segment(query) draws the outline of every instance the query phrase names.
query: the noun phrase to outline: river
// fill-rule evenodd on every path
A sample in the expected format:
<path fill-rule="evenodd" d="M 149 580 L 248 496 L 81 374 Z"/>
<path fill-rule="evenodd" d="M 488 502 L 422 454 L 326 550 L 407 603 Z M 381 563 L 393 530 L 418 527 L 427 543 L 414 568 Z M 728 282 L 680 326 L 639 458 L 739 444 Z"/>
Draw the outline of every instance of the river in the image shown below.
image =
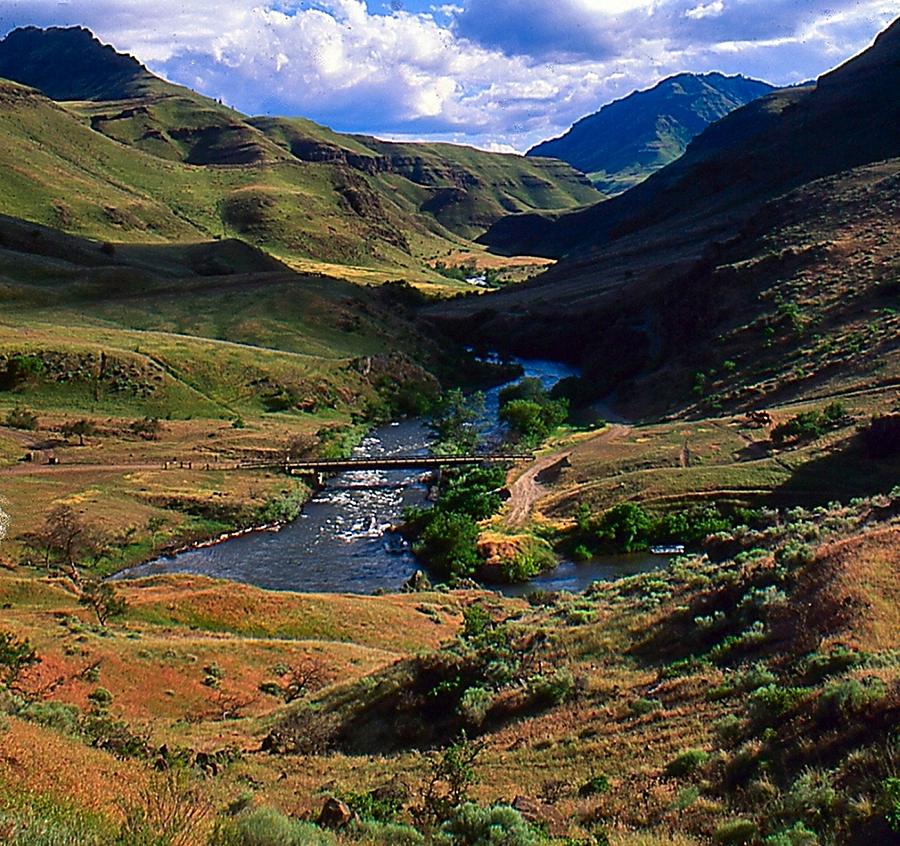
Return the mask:
<path fill-rule="evenodd" d="M 301 517 L 280 531 L 250 533 L 213 545 L 159 558 L 122 573 L 119 578 L 135 578 L 166 573 L 192 573 L 253 584 L 263 588 L 295 591 L 369 594 L 377 590 L 396 591 L 421 566 L 402 537 L 389 529 L 399 521 L 406 506 L 426 504 L 428 474 L 404 470 L 343 472 L 329 479 L 304 507 Z M 658 568 L 666 559 L 644 554 L 627 556 L 612 556 L 578 564 L 565 562 L 555 570 L 524 584 L 500 588 L 507 595 L 523 595 L 536 589 L 582 591 L 593 583 Z M 427 453 L 432 436 L 422 420 L 408 420 L 375 428 L 354 450 L 354 456 L 364 457 Z M 577 372 L 558 362 L 522 361 L 526 376 L 539 378 L 548 389 L 561 379 Z M 484 438 L 497 441 L 502 434 L 497 421 L 500 386 L 485 393 L 485 412 L 478 425 Z"/>

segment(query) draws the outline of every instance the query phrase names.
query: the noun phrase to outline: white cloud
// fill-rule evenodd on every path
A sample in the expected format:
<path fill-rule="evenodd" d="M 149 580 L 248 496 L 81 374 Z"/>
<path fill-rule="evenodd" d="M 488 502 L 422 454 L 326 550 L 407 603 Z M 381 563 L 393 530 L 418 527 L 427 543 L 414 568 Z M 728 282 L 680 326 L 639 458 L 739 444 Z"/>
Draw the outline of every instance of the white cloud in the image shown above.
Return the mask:
<path fill-rule="evenodd" d="M 62 5 L 53 0 L 0 0 L 0 32 L 18 25 L 84 24 L 121 50 L 132 52 L 157 72 L 252 113 L 303 114 L 343 130 L 444 139 L 523 150 L 542 139 L 559 134 L 574 121 L 612 99 L 656 82 L 660 77 L 685 70 L 741 72 L 777 83 L 789 83 L 814 76 L 865 46 L 896 14 L 896 0 L 712 0 L 698 5 L 697 0 L 465 0 L 436 6 L 393 3 L 367 6 L 363 0 L 192 0 L 100 0 Z"/>
<path fill-rule="evenodd" d="M 723 0 L 714 0 L 706 5 L 702 4 L 690 9 L 686 10 L 684 14 L 685 17 L 694 20 L 698 20 L 709 17 L 716 17 L 722 14 L 724 10 L 724 4 Z"/>

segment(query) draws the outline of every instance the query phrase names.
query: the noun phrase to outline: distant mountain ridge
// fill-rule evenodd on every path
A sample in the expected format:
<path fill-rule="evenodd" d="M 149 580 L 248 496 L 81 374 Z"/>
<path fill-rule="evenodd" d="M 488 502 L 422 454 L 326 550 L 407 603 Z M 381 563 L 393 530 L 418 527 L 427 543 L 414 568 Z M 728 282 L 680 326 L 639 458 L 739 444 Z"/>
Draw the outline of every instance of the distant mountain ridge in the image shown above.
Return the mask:
<path fill-rule="evenodd" d="M 814 87 L 782 89 L 744 106 L 709 127 L 689 145 L 686 154 L 626 193 L 583 210 L 555 216 L 519 215 L 502 219 L 481 240 L 495 251 L 514 254 L 522 249 L 561 260 L 543 275 L 483 300 L 459 300 L 433 308 L 434 320 L 471 335 L 473 327 L 509 352 L 569 360 L 580 366 L 596 391 L 621 390 L 627 416 L 664 413 L 700 399 L 711 407 L 757 407 L 777 398 L 810 396 L 843 385 L 875 384 L 900 371 L 900 330 L 896 310 L 900 201 L 900 99 L 884 95 L 900 87 L 900 18 L 865 51 L 819 79 Z"/>
<path fill-rule="evenodd" d="M 704 74 L 682 73 L 663 80 L 650 89 L 635 92 L 578 121 L 561 137 L 536 145 L 526 155 L 558 158 L 587 173 L 599 190 L 610 195 L 621 193 L 681 156 L 692 139 L 712 124 L 736 109 L 776 89 L 770 84 L 741 76 L 728 76 L 715 72 Z"/>

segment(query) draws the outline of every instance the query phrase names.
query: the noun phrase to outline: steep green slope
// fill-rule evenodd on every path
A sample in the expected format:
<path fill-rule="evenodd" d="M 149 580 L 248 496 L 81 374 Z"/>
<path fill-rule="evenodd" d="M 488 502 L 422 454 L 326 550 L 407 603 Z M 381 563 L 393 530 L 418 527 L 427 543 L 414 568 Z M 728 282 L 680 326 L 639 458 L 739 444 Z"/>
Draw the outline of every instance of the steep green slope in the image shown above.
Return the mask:
<path fill-rule="evenodd" d="M 588 174 L 596 186 L 604 193 L 617 194 L 637 184 L 684 153 L 690 141 L 710 125 L 736 109 L 774 90 L 769 84 L 740 76 L 727 77 L 719 73 L 698 75 L 685 73 L 665 79 L 650 89 L 633 93 L 576 122 L 562 137 L 541 143 L 528 152 L 528 156 L 554 157 L 569 163 Z"/>
<path fill-rule="evenodd" d="M 504 156 L 450 145 L 389 144 L 369 138 L 342 136 L 303 118 L 248 118 L 217 102 L 154 77 L 135 60 L 103 46 L 84 29 L 15 30 L 0 43 L 0 65 L 8 77 L 66 99 L 65 108 L 92 130 L 90 134 L 115 140 L 115 150 L 61 122 L 58 112 L 50 121 L 53 137 L 46 144 L 40 133 L 41 116 L 33 119 L 25 140 L 49 147 L 51 157 L 60 137 L 67 146 L 66 169 L 85 170 L 129 193 L 143 194 L 160 171 L 172 190 L 147 191 L 163 209 L 204 235 L 236 234 L 281 254 L 332 263 L 413 269 L 427 277 L 422 260 L 447 251 L 464 238 L 475 238 L 496 220 L 511 212 L 569 209 L 595 201 L 597 193 L 581 175 L 563 163 Z M 94 236 L 131 238 L 141 226 L 120 226 L 118 234 L 97 223 L 103 213 L 93 212 L 88 223 L 75 213 L 68 220 L 34 216 L 35 210 L 11 203 L 0 210 Z M 40 150 L 22 150 L 21 126 L 4 115 L 12 137 L 7 161 L 29 181 L 34 158 L 42 158 Z M 173 165 L 200 165 L 204 169 L 178 169 L 126 155 L 125 146 Z M 103 161 L 117 160 L 109 173 L 96 164 L 98 152 Z M 17 184 L 9 195 L 32 194 L 27 184 Z M 90 155 L 91 162 L 78 161 L 80 149 Z M 86 195 L 109 194 L 108 185 Z M 48 197 L 42 196 L 36 206 L 46 210 Z M 64 184 L 56 203 L 66 203 Z M 229 166 L 229 171 L 214 171 L 208 166 Z M 201 208 L 192 208 L 194 196 L 201 200 Z"/>
<path fill-rule="evenodd" d="M 262 251 L 236 240 L 180 245 L 115 245 L 85 240 L 21 220 L 0 216 L 0 374 L 7 373 L 9 359 L 22 354 L 42 361 L 34 376 L 14 385 L 0 384 L 0 409 L 23 403 L 44 411 L 170 416 L 178 418 L 258 417 L 271 410 L 276 397 L 280 412 L 297 415 L 311 412 L 307 399 L 318 397 L 312 406 L 348 417 L 378 406 L 375 381 L 387 366 L 397 389 L 408 379 L 432 380 L 409 357 L 428 367 L 440 364 L 437 349 L 414 329 L 407 295 L 389 286 L 372 290 L 327 277 L 296 274 Z M 352 362 L 363 356 L 382 356 L 382 364 L 370 366 L 371 379 Z M 94 372 L 100 354 L 108 363 L 105 377 Z"/>
<path fill-rule="evenodd" d="M 68 111 L 30 89 L 6 81 L 0 84 L 0 136 L 5 141 L 0 149 L 0 212 L 76 233 L 117 242 L 192 241 L 237 235 L 282 256 L 298 256 L 336 263 L 420 268 L 422 262 L 411 254 L 408 238 L 418 238 L 422 249 L 433 250 L 444 241 L 432 235 L 422 223 L 376 195 L 363 175 L 330 165 L 312 168 L 287 156 L 278 161 L 275 145 L 270 160 L 242 167 L 198 167 L 149 154 L 96 133 Z M 366 214 L 368 201 L 374 210 Z"/>

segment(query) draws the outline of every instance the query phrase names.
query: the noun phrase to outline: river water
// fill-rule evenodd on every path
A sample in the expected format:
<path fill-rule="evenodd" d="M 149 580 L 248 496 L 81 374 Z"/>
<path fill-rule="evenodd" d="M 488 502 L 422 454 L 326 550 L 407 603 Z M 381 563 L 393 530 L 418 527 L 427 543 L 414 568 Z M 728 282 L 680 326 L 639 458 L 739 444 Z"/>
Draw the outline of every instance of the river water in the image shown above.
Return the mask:
<path fill-rule="evenodd" d="M 428 474 L 405 470 L 344 472 L 329 479 L 304 507 L 301 517 L 280 531 L 250 533 L 214 545 L 160 558 L 126 571 L 119 577 L 134 578 L 166 573 L 192 573 L 253 584 L 264 588 L 302 592 L 371 593 L 376 590 L 396 591 L 421 566 L 402 537 L 389 529 L 399 521 L 406 506 L 427 504 Z M 580 591 L 594 583 L 659 568 L 666 560 L 650 555 L 610 556 L 581 564 L 565 562 L 555 570 L 524 584 L 500 588 L 508 595 L 523 595 L 535 589 Z M 421 420 L 408 420 L 375 428 L 353 451 L 356 457 L 388 456 L 394 454 L 427 454 L 432 435 Z M 563 364 L 545 361 L 522 361 L 526 376 L 539 378 L 547 388 L 577 372 Z M 503 434 L 497 422 L 500 387 L 485 392 L 485 411 L 478 425 L 484 439 L 498 441 Z"/>

